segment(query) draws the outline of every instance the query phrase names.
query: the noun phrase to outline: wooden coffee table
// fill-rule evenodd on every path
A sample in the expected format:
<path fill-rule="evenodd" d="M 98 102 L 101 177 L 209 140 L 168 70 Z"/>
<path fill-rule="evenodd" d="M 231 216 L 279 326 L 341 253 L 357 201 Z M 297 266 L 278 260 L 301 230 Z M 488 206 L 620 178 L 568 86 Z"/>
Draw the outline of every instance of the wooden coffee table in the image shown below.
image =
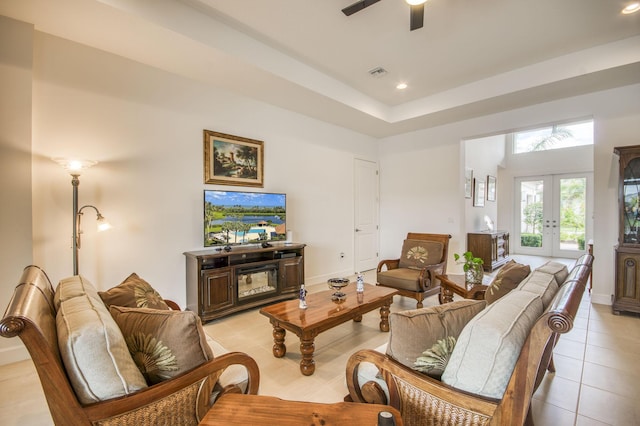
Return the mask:
<path fill-rule="evenodd" d="M 198 425 L 202 426 L 233 425 L 273 425 L 284 426 L 315 425 L 332 426 L 355 425 L 376 425 L 379 411 L 387 411 L 393 413 L 396 426 L 403 426 L 401 414 L 395 408 L 385 405 L 345 402 L 334 403 L 330 404 L 282 400 L 276 397 L 257 395 L 226 394 L 217 400 Z"/>
<path fill-rule="evenodd" d="M 465 283 L 465 276 L 462 274 L 447 274 L 443 275 L 438 275 L 435 277 L 441 281 L 441 296 L 440 303 L 443 304 L 452 302 L 454 293 L 459 295 L 466 299 L 484 300 L 484 295 L 488 287 L 489 281 L 488 277 L 483 277 L 483 284 L 470 286 Z"/>
<path fill-rule="evenodd" d="M 320 333 L 352 319 L 357 322 L 362 321 L 362 315 L 380 307 L 380 330 L 385 332 L 389 330 L 388 318 L 393 298 L 397 291 L 390 288 L 365 284 L 365 290 L 362 295 L 358 295 L 355 290 L 355 284 L 351 283 L 342 290 L 346 295 L 346 299 L 340 303 L 332 302 L 331 297 L 334 291 L 330 290 L 314 293 L 309 293 L 306 298 L 308 309 L 299 309 L 299 300 L 291 300 L 282 302 L 262 308 L 259 312 L 268 317 L 273 327 L 273 336 L 274 340 L 273 355 L 279 359 L 286 354 L 286 347 L 284 343 L 286 330 L 293 332 L 300 338 L 300 349 L 302 356 L 300 367 L 302 374 L 308 376 L 313 374 L 315 370 L 315 362 L 313 358 L 315 337 Z"/>

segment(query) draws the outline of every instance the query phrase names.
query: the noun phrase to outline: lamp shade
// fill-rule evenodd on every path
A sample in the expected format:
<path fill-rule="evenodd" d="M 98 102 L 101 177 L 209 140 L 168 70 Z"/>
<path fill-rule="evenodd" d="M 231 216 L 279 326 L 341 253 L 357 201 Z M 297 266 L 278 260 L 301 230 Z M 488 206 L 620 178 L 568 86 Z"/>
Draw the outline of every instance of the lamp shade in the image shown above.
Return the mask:
<path fill-rule="evenodd" d="M 73 175 L 80 175 L 81 171 L 89 168 L 97 164 L 98 161 L 69 158 L 56 157 L 56 158 L 51 159 L 61 165 L 63 168 Z"/>

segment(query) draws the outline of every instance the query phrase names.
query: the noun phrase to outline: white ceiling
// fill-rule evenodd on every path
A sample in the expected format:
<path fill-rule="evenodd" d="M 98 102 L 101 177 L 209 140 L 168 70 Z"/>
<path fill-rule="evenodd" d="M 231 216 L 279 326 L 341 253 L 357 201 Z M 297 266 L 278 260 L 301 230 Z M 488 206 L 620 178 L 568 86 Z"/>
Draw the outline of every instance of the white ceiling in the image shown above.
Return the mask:
<path fill-rule="evenodd" d="M 382 137 L 556 99 L 640 82 L 640 14 L 622 15 L 619 10 L 630 1 L 608 0 L 427 0 L 423 29 L 409 32 L 409 6 L 402 0 L 383 0 L 347 18 L 340 10 L 356 0 L 55 0 L 1 0 L 0 14 L 35 24 L 35 29 L 103 50 L 376 137 Z M 379 66 L 389 71 L 384 77 L 374 78 L 367 71 Z M 410 85 L 404 92 L 394 88 L 401 81 Z"/>

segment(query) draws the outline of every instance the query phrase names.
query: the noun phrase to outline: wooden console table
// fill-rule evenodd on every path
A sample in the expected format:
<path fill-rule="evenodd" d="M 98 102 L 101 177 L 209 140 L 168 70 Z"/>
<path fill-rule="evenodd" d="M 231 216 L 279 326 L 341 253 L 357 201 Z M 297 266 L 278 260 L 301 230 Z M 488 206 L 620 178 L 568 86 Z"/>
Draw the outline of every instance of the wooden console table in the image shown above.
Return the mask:
<path fill-rule="evenodd" d="M 272 242 L 269 247 L 262 247 L 258 244 L 247 246 L 233 246 L 230 251 L 212 249 L 183 253 L 186 257 L 186 272 L 187 308 L 197 313 L 204 322 L 236 312 L 281 300 L 296 298 L 301 284 L 304 284 L 304 244 L 296 243 Z"/>
<path fill-rule="evenodd" d="M 390 406 L 384 405 L 347 402 L 330 403 L 321 403 L 290 401 L 274 397 L 258 395 L 225 394 L 216 402 L 201 421 L 199 426 L 236 425 L 269 425 L 288 426 L 311 425 L 336 426 L 351 425 L 377 425 L 378 413 L 384 410 L 393 414 L 396 426 L 403 426 L 402 418 L 398 410 Z"/>
<path fill-rule="evenodd" d="M 490 272 L 503 265 L 510 260 L 509 239 L 509 233 L 506 231 L 483 231 L 485 232 L 467 233 L 467 250 L 472 252 L 475 256 L 483 259 L 483 266 L 484 270 Z"/>
<path fill-rule="evenodd" d="M 273 327 L 274 344 L 273 349 L 273 355 L 279 359 L 286 354 L 286 347 L 284 343 L 286 330 L 293 332 L 300 338 L 300 349 L 302 356 L 300 367 L 302 374 L 308 376 L 313 374 L 315 370 L 315 363 L 313 355 L 315 349 L 314 340 L 318 334 L 352 319 L 357 322 L 361 321 L 362 315 L 380 307 L 380 322 L 379 326 L 381 331 L 389 331 L 389 324 L 388 319 L 393 298 L 397 290 L 380 286 L 365 284 L 365 293 L 357 295 L 355 283 L 351 283 L 342 290 L 346 295 L 346 299 L 339 303 L 332 301 L 333 290 L 307 294 L 307 309 L 300 309 L 298 300 L 285 301 L 260 309 L 260 313 L 268 317 Z"/>

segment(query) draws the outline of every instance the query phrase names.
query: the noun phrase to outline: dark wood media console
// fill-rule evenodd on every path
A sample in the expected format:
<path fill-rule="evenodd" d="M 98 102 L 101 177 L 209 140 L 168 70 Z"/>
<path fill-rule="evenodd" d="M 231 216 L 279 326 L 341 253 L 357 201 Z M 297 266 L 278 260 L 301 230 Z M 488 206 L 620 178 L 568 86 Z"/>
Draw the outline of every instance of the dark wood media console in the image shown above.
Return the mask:
<path fill-rule="evenodd" d="M 245 246 L 233 246 L 230 251 L 212 249 L 200 251 L 185 252 L 186 264 L 187 309 L 196 312 L 204 322 L 230 314 L 276 301 L 297 298 L 300 286 L 304 281 L 304 250 L 305 244 L 273 242 L 271 247 L 264 248 L 259 245 Z"/>

